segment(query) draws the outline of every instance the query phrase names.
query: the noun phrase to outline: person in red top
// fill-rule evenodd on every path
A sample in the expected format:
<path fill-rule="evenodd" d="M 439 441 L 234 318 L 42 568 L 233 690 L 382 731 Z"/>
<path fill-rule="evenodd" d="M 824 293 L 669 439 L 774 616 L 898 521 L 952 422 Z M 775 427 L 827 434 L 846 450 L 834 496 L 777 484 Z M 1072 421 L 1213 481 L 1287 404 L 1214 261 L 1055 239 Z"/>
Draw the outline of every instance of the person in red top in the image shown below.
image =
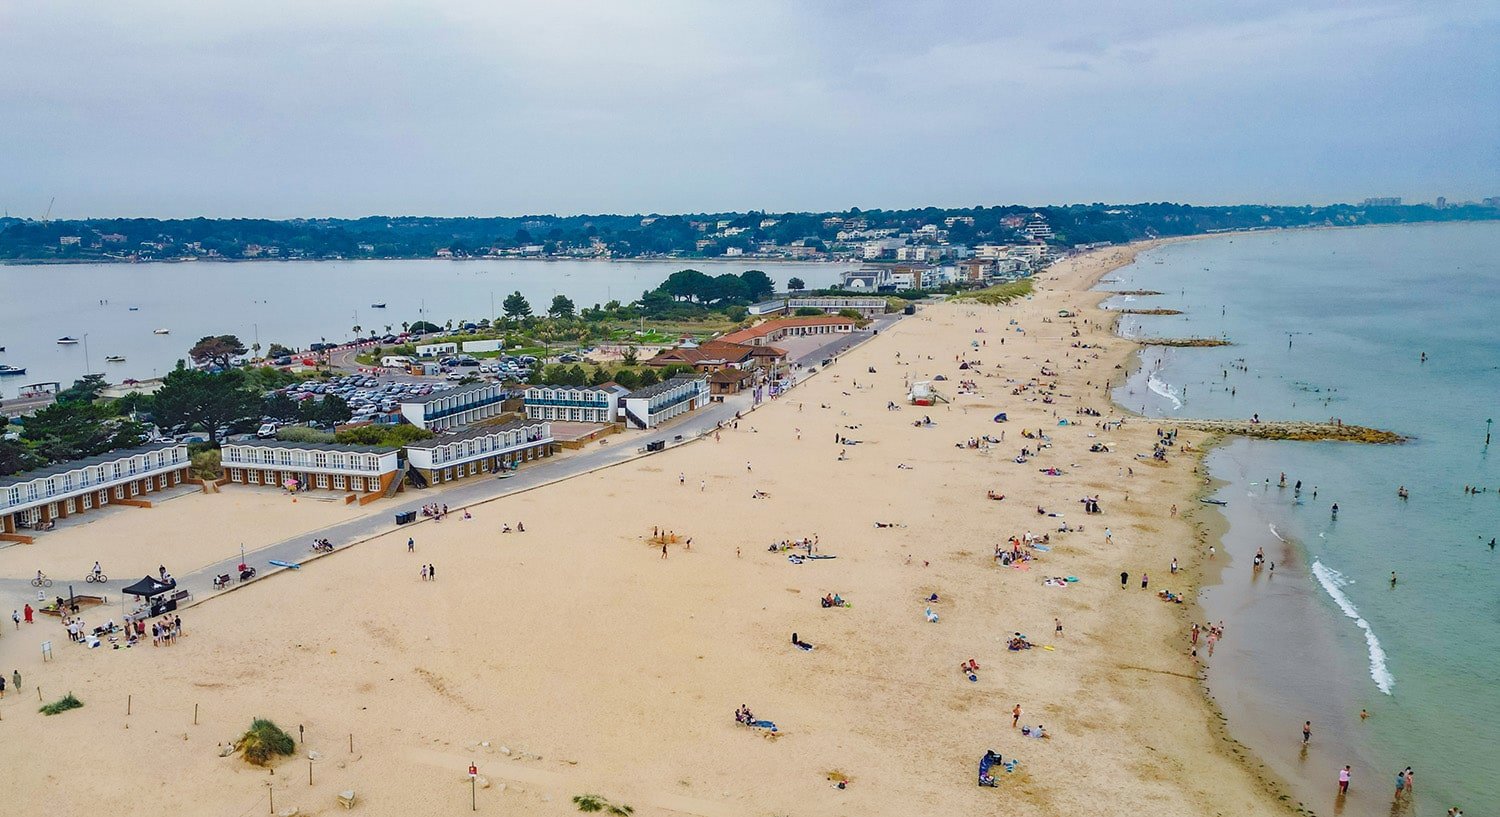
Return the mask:
<path fill-rule="evenodd" d="M 34 623 L 33 618 L 34 611 L 28 602 L 23 609 L 24 621 L 29 624 Z"/>

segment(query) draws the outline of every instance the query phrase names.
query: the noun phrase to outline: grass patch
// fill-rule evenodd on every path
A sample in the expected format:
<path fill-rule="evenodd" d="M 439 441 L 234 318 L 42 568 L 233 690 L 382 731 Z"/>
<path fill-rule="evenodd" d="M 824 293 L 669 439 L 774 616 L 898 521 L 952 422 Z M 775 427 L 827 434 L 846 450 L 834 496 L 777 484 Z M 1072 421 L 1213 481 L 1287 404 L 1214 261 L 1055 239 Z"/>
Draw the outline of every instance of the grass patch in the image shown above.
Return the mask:
<path fill-rule="evenodd" d="M 69 692 L 66 696 L 56 701 L 47 704 L 39 708 L 39 712 L 48 716 L 55 715 L 73 709 L 80 708 L 84 705 L 73 693 Z"/>
<path fill-rule="evenodd" d="M 999 305 L 1007 303 L 1014 299 L 1031 295 L 1033 283 L 1031 278 L 1024 278 L 1016 281 L 999 284 L 982 289 L 966 292 L 953 296 L 953 300 L 973 300 L 988 305 Z"/>
<path fill-rule="evenodd" d="M 633 807 L 624 804 L 616 805 L 601 796 L 592 794 L 576 795 L 571 799 L 581 812 L 604 812 L 611 815 L 617 815 L 624 817 L 633 813 Z"/>
<path fill-rule="evenodd" d="M 245 732 L 236 744 L 236 748 L 242 751 L 246 761 L 260 766 L 266 766 L 278 756 L 287 756 L 295 753 L 295 740 L 269 720 L 257 718 L 252 721 L 250 729 Z"/>

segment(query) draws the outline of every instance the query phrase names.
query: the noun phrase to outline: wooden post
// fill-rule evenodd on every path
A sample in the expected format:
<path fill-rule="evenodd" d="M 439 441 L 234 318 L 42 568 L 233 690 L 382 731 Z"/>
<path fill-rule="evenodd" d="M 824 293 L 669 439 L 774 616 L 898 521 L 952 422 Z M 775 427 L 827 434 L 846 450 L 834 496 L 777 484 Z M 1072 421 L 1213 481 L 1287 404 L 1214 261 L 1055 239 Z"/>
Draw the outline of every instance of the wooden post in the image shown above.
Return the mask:
<path fill-rule="evenodd" d="M 194 718 L 193 722 L 195 726 L 198 724 L 198 720 L 199 704 L 195 703 L 194 708 Z"/>
<path fill-rule="evenodd" d="M 351 732 L 349 735 L 349 751 L 352 755 L 353 751 L 353 737 Z"/>
<path fill-rule="evenodd" d="M 274 789 L 270 781 L 267 782 L 268 791 L 268 795 L 270 799 L 270 806 L 269 813 L 273 814 L 275 813 L 274 804 Z"/>
<path fill-rule="evenodd" d="M 133 694 L 127 694 L 127 717 L 131 714 Z"/>
<path fill-rule="evenodd" d="M 313 786 L 313 761 L 309 758 L 309 786 Z"/>

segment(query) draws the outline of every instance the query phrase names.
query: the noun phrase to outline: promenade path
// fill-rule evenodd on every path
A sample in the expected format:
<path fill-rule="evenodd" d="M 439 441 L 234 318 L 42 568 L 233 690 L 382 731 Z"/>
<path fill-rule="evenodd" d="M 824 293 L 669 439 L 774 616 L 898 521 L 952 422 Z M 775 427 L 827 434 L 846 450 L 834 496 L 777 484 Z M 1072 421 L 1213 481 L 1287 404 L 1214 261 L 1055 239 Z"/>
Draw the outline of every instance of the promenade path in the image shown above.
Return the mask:
<path fill-rule="evenodd" d="M 651 455 L 644 450 L 650 442 L 665 441 L 668 448 L 691 442 L 712 433 L 718 426 L 754 409 L 750 393 L 729 396 L 651 432 L 611 436 L 609 444 L 589 446 L 575 455 L 551 459 L 524 467 L 507 478 L 477 478 L 435 488 L 415 489 L 409 486 L 393 499 L 372 502 L 369 514 L 324 528 L 309 531 L 245 553 L 245 561 L 259 572 L 255 582 L 290 569 L 270 566 L 270 560 L 299 564 L 340 555 L 360 543 L 397 529 L 420 540 L 424 526 L 438 523 L 419 517 L 417 522 L 402 526 L 395 525 L 394 514 L 433 503 L 449 505 L 450 511 L 522 492 Z M 812 375 L 811 369 L 872 337 L 901 319 L 899 315 L 890 315 L 874 320 L 864 331 L 830 336 L 827 342 L 814 344 L 806 338 L 790 344 L 804 350 L 789 357 L 800 366 L 795 376 L 798 383 Z M 227 573 L 237 576 L 238 556 L 177 574 L 178 587 L 192 592 L 193 601 L 185 606 L 201 603 L 229 591 L 215 590 L 212 583 L 216 576 Z M 17 607 L 21 600 L 35 600 L 36 592 L 25 579 L 0 579 L 0 597 L 11 598 Z M 119 589 L 140 577 L 113 577 L 106 585 L 82 585 L 74 591 L 109 595 L 112 608 L 119 609 Z M 313 554 L 311 541 L 325 538 L 335 546 L 333 553 Z M 59 582 L 47 590 L 47 598 L 66 594 L 66 582 Z M 44 538 L 33 547 L 45 547 Z M 230 589 L 244 585 L 236 581 Z"/>

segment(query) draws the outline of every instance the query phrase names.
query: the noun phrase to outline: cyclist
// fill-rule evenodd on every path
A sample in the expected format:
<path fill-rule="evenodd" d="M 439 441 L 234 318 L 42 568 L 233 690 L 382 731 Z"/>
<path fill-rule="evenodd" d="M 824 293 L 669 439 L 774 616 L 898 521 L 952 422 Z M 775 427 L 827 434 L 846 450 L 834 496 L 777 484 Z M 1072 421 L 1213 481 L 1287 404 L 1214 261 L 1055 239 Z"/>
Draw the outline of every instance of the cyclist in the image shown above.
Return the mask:
<path fill-rule="evenodd" d="M 101 564 L 96 560 L 93 565 L 92 569 L 92 573 L 96 578 L 102 574 Z"/>

